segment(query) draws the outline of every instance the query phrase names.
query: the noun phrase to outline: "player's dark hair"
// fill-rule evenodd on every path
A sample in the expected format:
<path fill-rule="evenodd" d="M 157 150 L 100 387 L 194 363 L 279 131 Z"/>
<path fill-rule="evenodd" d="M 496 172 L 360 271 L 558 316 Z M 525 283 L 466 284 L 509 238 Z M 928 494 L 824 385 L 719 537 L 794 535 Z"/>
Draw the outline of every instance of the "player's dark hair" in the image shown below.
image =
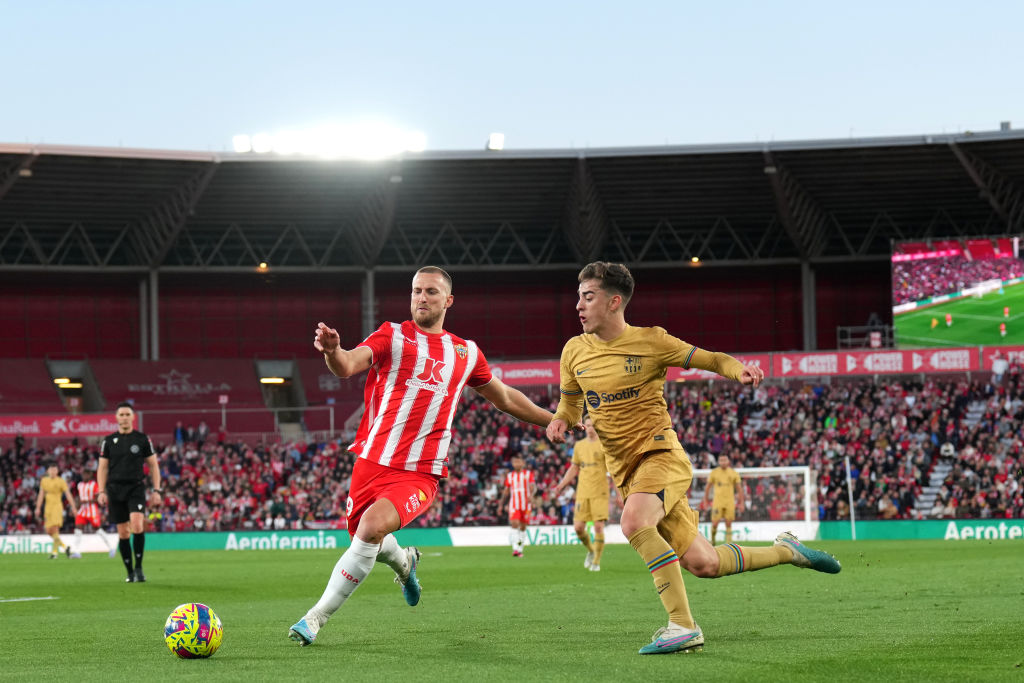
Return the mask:
<path fill-rule="evenodd" d="M 120 409 L 126 407 L 130 409 L 134 412 L 135 409 L 133 404 L 126 401 L 124 401 L 117 404 L 115 408 L 115 412 Z"/>
<path fill-rule="evenodd" d="M 596 279 L 600 281 L 602 289 L 612 294 L 617 294 L 622 297 L 623 305 L 628 303 L 634 292 L 635 282 L 626 265 L 599 261 L 588 264 L 579 272 L 578 281 L 582 283 L 586 280 Z"/>
<path fill-rule="evenodd" d="M 453 285 L 451 276 L 442 268 L 435 266 L 425 266 L 416 271 L 416 274 L 424 273 L 431 274 L 440 274 L 446 283 L 450 294 L 452 293 L 452 285 Z"/>

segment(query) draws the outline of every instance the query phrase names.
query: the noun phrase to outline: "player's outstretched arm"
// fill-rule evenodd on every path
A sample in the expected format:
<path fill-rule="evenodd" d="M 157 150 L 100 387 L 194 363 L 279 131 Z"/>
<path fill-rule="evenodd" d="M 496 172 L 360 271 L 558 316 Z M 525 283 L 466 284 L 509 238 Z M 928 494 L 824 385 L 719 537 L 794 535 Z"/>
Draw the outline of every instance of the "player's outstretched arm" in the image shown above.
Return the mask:
<path fill-rule="evenodd" d="M 520 391 L 506 385 L 496 377 L 492 377 L 491 381 L 482 386 L 473 388 L 483 397 L 494 405 L 497 409 L 522 421 L 542 427 L 547 427 L 553 417 L 553 413 L 536 405 Z"/>
<path fill-rule="evenodd" d="M 757 387 L 763 381 L 764 373 L 760 367 L 755 365 L 745 365 L 735 358 L 727 354 L 719 352 L 710 352 L 699 348 L 695 348 L 690 358 L 689 367 L 707 370 L 727 378 L 734 379 L 742 384 Z"/>
<path fill-rule="evenodd" d="M 340 336 L 336 329 L 328 327 L 325 323 L 319 322 L 315 330 L 314 347 L 323 354 L 328 367 L 334 375 L 343 378 L 350 377 L 369 368 L 372 363 L 372 353 L 370 349 L 364 346 L 358 346 L 351 351 L 340 348 Z"/>

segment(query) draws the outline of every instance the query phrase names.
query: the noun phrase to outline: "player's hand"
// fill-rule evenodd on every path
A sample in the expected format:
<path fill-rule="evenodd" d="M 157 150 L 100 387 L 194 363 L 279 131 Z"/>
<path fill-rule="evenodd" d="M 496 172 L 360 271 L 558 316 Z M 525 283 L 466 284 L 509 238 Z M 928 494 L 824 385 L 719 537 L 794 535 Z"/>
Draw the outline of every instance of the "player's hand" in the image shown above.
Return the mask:
<path fill-rule="evenodd" d="M 150 495 L 149 504 L 154 507 L 160 506 L 162 499 L 160 493 L 153 491 Z"/>
<path fill-rule="evenodd" d="M 332 353 L 340 346 L 340 336 L 336 329 L 330 328 L 324 322 L 319 322 L 315 331 L 314 346 L 320 353 Z"/>
<path fill-rule="evenodd" d="M 547 437 L 552 443 L 557 444 L 565 443 L 566 439 L 566 433 L 567 425 L 565 421 L 561 419 L 554 419 L 547 425 L 546 432 Z"/>
<path fill-rule="evenodd" d="M 744 366 L 739 382 L 744 385 L 749 385 L 757 388 L 764 378 L 764 371 L 757 365 L 749 364 Z"/>

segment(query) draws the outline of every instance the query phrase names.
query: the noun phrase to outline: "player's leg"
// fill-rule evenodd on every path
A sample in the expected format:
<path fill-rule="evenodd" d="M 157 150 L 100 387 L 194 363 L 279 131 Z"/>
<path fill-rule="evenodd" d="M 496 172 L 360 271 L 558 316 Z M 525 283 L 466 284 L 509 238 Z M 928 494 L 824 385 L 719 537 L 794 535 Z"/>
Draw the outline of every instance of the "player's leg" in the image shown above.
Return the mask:
<path fill-rule="evenodd" d="M 714 578 L 773 567 L 782 564 L 791 564 L 829 573 L 839 573 L 839 563 L 827 553 L 806 548 L 790 534 L 784 539 L 782 534 L 773 546 L 741 546 L 731 543 L 715 546 L 698 534 L 681 555 L 681 566 L 700 578 Z"/>
<path fill-rule="evenodd" d="M 712 545 L 716 545 L 717 533 L 717 529 L 722 519 L 718 515 L 718 508 L 712 508 L 711 523 L 710 541 Z"/>
<path fill-rule="evenodd" d="M 129 527 L 131 534 L 131 542 L 135 565 L 134 574 L 135 582 L 145 582 L 146 578 L 143 572 L 143 560 L 145 544 L 145 512 L 146 504 L 145 485 L 140 483 L 131 488 L 127 495 L 127 508 L 129 512 Z"/>
<path fill-rule="evenodd" d="M 349 598 L 370 573 L 376 561 L 381 542 L 385 537 L 400 528 L 401 521 L 397 510 L 391 501 L 381 498 L 369 505 L 364 512 L 350 515 L 350 523 L 358 524 L 350 545 L 336 563 L 324 592 L 316 604 L 290 629 L 289 638 L 304 646 L 311 644 L 324 624 Z"/>
<path fill-rule="evenodd" d="M 126 582 L 133 582 L 135 580 L 129 522 L 127 520 L 116 524 L 118 539 L 118 547 L 122 560 L 127 572 L 127 577 Z"/>
<path fill-rule="evenodd" d="M 415 472 L 408 472 L 401 475 L 401 481 L 387 487 L 381 495 L 393 503 L 400 519 L 399 528 L 403 528 L 431 507 L 437 494 L 439 480 L 436 476 Z M 376 560 L 389 566 L 395 573 L 395 582 L 400 585 L 407 604 L 413 606 L 418 604 L 421 593 L 421 587 L 417 577 L 417 570 L 421 554 L 417 547 L 402 548 L 392 533 L 387 533 L 381 541 Z"/>
<path fill-rule="evenodd" d="M 680 449 L 654 452 L 646 455 L 630 479 L 620 490 L 624 500 L 621 527 L 629 542 L 642 557 L 650 572 L 656 589 L 669 617 L 668 625 L 658 630 L 651 642 L 640 649 L 640 654 L 650 654 L 697 651 L 703 646 L 703 635 L 691 614 L 677 554 L 663 532 L 664 524 L 680 505 L 686 505 L 686 494 L 692 479 L 692 469 L 684 452 Z M 692 526 L 696 535 L 696 524 L 694 519 Z"/>
<path fill-rule="evenodd" d="M 134 571 L 134 576 L 135 582 L 145 582 L 146 578 L 143 572 L 143 562 L 145 543 L 145 515 L 141 512 L 134 510 L 130 512 L 129 521 L 129 529 L 131 533 L 131 540 L 132 552 L 135 564 Z"/>
<path fill-rule="evenodd" d="M 671 621 L 680 625 L 690 627 L 694 625 L 690 612 L 678 563 L 678 557 L 657 530 L 657 525 L 665 515 L 661 498 L 657 494 L 640 492 L 629 494 L 625 501 L 621 521 L 621 529 L 633 548 L 640 554 L 653 578 L 655 586 Z"/>
<path fill-rule="evenodd" d="M 726 543 L 732 543 L 733 538 L 732 535 L 732 529 L 733 517 L 727 515 L 724 520 L 725 526 L 725 539 Z"/>
<path fill-rule="evenodd" d="M 63 544 L 59 534 L 59 524 L 54 523 L 54 521 L 48 517 L 44 527 L 47 535 L 51 537 L 52 541 L 52 547 L 49 559 L 55 559 L 57 558 Z"/>
<path fill-rule="evenodd" d="M 110 523 L 115 524 L 118 537 L 118 547 L 123 564 L 127 572 L 126 582 L 134 582 L 135 578 L 134 573 L 129 521 L 130 517 L 127 499 L 122 494 L 118 487 L 111 485 L 108 481 L 108 516 Z"/>
<path fill-rule="evenodd" d="M 594 520 L 594 559 L 591 567 L 591 571 L 600 571 L 600 563 L 605 545 L 605 520 Z"/>
<path fill-rule="evenodd" d="M 576 535 L 581 544 L 587 551 L 584 562 L 584 567 L 589 570 L 592 566 L 594 559 L 594 551 L 586 525 L 585 513 L 581 501 L 577 500 L 574 513 L 573 529 Z"/>
<path fill-rule="evenodd" d="M 74 534 L 70 555 L 71 558 L 80 559 L 82 546 L 84 538 L 83 535 L 83 528 L 87 523 L 87 516 L 83 514 L 81 508 L 76 516 Z"/>

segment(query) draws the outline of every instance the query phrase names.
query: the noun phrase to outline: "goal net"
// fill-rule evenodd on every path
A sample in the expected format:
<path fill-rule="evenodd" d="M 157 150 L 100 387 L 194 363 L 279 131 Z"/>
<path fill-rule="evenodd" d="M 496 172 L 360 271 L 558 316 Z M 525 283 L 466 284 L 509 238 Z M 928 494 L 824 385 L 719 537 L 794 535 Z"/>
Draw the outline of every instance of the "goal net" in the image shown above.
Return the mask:
<path fill-rule="evenodd" d="M 744 502 L 742 509 L 737 505 L 732 528 L 734 541 L 770 541 L 783 531 L 791 531 L 801 538 L 809 540 L 817 536 L 815 489 L 812 481 L 811 470 L 807 465 L 784 467 L 736 468 L 736 472 L 740 475 Z M 713 491 L 708 497 L 708 506 L 702 506 L 711 469 L 695 469 L 689 496 L 690 507 L 700 512 L 700 532 L 710 539 L 711 529 L 711 502 L 714 498 Z M 715 543 L 725 542 L 725 521 L 718 525 Z"/>

